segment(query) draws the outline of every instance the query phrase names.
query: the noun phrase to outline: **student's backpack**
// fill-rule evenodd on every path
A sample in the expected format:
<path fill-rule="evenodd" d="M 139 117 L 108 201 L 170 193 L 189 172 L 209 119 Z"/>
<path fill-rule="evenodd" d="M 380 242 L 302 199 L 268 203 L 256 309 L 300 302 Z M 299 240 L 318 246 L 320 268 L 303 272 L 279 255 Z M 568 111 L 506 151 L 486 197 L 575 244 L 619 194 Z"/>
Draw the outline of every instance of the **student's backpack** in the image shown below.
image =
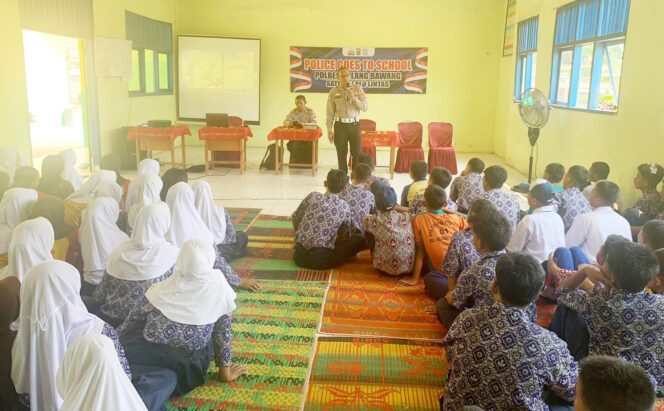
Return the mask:
<path fill-rule="evenodd" d="M 278 146 L 274 142 L 273 144 L 268 145 L 267 149 L 263 158 L 260 164 L 260 170 L 275 170 L 275 151 Z M 279 160 L 282 165 L 283 163 L 283 149 L 279 146 Z"/>

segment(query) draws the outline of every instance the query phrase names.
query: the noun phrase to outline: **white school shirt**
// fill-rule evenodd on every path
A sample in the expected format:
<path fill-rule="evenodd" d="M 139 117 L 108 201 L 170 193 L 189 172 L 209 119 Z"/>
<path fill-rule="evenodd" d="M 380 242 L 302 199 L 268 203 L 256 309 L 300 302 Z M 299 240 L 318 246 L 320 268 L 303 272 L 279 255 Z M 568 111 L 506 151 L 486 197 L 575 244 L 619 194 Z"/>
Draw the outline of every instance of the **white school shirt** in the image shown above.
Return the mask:
<path fill-rule="evenodd" d="M 506 248 L 509 252 L 521 252 L 533 256 L 540 262 L 548 259 L 550 253 L 555 251 L 558 247 L 565 247 L 565 238 L 564 227 L 562 219 L 554 210 L 553 206 L 548 205 L 540 207 L 534 210 L 532 214 L 524 217 L 519 223 Z"/>
<path fill-rule="evenodd" d="M 592 192 L 594 188 L 596 183 L 591 183 L 587 186 L 586 186 L 582 192 L 583 195 L 588 199 L 589 199 Z"/>
<path fill-rule="evenodd" d="M 632 240 L 630 225 L 627 220 L 607 206 L 603 207 L 599 207 L 590 212 L 579 215 L 575 217 L 571 226 L 565 237 L 567 247 L 577 246 L 581 248 L 588 258 L 591 263 L 596 263 L 596 254 L 597 254 L 609 235 L 619 235 L 630 241 Z"/>

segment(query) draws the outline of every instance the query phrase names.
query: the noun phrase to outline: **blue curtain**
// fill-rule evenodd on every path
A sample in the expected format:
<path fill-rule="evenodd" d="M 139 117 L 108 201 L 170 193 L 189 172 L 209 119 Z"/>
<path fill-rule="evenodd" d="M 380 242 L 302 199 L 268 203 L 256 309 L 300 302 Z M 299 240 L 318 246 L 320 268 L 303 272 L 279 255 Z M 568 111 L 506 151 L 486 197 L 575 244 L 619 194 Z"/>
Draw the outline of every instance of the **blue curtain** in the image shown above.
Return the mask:
<path fill-rule="evenodd" d="M 535 17 L 519 23 L 518 32 L 518 39 L 517 52 L 525 52 L 537 50 L 538 23 L 538 17 Z"/>
<path fill-rule="evenodd" d="M 595 37 L 596 36 L 598 15 L 600 7 L 600 0 L 593 0 L 581 3 L 578 6 L 578 14 L 576 36 L 576 40 L 583 40 Z"/>
<path fill-rule="evenodd" d="M 602 36 L 626 32 L 628 20 L 630 4 L 630 0 L 603 0 L 601 6 L 598 36 Z"/>
<path fill-rule="evenodd" d="M 556 45 L 573 42 L 575 38 L 576 21 L 578 10 L 578 4 L 573 4 L 575 5 L 558 10 L 556 20 L 556 25 L 554 43 Z"/>
<path fill-rule="evenodd" d="M 132 41 L 133 48 L 142 48 L 155 50 L 161 52 L 172 52 L 172 24 L 152 19 L 126 11 L 125 14 L 125 21 L 126 39 Z"/>

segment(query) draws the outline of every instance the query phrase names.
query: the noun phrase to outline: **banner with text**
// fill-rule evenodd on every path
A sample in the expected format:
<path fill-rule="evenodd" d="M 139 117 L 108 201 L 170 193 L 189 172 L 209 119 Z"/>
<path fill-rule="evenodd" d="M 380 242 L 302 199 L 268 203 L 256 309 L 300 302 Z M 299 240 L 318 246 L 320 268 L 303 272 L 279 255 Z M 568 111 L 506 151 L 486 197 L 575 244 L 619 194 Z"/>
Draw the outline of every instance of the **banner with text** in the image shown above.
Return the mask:
<path fill-rule="evenodd" d="M 352 84 L 359 84 L 366 93 L 383 94 L 401 94 L 405 93 L 422 94 L 426 92 L 428 57 L 428 48 L 339 48 L 317 47 L 299 47 L 291 46 L 290 51 L 290 86 L 291 92 L 327 93 L 338 84 L 336 73 L 339 68 L 346 67 L 350 70 Z"/>

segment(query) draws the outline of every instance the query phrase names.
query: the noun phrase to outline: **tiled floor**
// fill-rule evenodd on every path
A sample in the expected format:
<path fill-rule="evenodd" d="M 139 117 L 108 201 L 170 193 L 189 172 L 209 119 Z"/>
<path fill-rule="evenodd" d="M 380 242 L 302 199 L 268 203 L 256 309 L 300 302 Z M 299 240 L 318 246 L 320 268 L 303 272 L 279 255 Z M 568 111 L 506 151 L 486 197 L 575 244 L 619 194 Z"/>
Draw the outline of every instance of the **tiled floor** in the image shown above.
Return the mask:
<path fill-rule="evenodd" d="M 286 169 L 277 175 L 272 171 L 259 171 L 259 164 L 265 152 L 264 148 L 248 148 L 247 170 L 244 175 L 240 175 L 239 169 L 222 168 L 213 170 L 206 176 L 202 173 L 189 173 L 190 183 L 203 178 L 211 184 L 216 203 L 222 206 L 236 207 L 261 208 L 264 214 L 289 216 L 308 193 L 315 190 L 324 191 L 323 182 L 328 171 L 336 165 L 336 152 L 332 150 L 321 150 L 319 154 L 320 163 L 317 175 L 313 177 L 309 169 Z M 494 154 L 466 153 L 457 153 L 459 171 L 464 168 L 468 160 L 474 157 L 481 157 L 487 166 L 499 164 L 505 166 L 508 171 L 508 180 L 505 188 L 526 180 L 525 176 L 505 164 L 503 160 Z M 188 165 L 203 164 L 203 147 L 187 147 Z M 411 180 L 408 174 L 395 174 L 392 184 L 398 195 Z M 169 168 L 170 154 L 166 152 L 155 155 L 162 163 L 162 173 Z M 389 152 L 378 151 L 378 165 L 389 163 Z M 388 169 L 378 167 L 375 174 L 389 178 Z M 512 192 L 518 196 L 523 208 L 527 208 L 525 197 Z M 129 178 L 135 177 L 135 171 L 123 173 Z M 180 157 L 176 153 L 176 161 Z"/>

